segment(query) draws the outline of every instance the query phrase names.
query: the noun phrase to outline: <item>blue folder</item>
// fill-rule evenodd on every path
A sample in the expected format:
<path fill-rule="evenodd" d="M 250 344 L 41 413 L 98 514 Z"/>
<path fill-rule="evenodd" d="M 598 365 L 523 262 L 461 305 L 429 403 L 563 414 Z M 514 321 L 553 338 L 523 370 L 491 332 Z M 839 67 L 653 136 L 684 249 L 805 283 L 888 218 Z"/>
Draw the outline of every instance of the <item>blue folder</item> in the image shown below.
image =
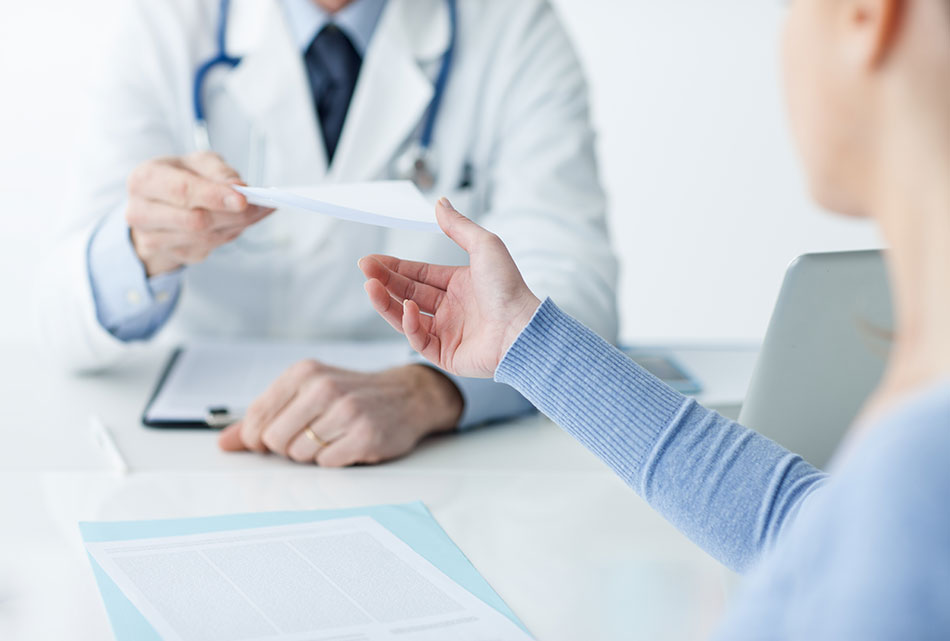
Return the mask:
<path fill-rule="evenodd" d="M 84 542 L 122 541 L 158 537 L 188 535 L 247 528 L 296 524 L 358 516 L 371 516 L 449 577 L 526 630 L 516 616 L 452 541 L 420 501 L 406 504 L 326 510 L 266 512 L 177 519 L 112 522 L 81 522 L 79 526 Z M 161 641 L 159 634 L 90 555 L 90 561 L 117 641 Z"/>

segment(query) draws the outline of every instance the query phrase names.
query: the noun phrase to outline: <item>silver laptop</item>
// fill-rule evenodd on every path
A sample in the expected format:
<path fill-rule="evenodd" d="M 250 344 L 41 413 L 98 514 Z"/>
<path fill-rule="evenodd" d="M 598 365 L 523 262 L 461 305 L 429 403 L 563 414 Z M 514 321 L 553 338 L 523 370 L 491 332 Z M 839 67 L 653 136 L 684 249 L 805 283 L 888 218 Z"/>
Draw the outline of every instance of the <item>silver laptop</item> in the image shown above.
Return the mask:
<path fill-rule="evenodd" d="M 881 378 L 889 350 L 893 326 L 890 296 L 883 257 L 881 251 L 855 251 L 834 253 L 806 254 L 795 260 L 788 268 L 739 419 L 741 423 L 769 437 L 819 467 L 825 467 L 844 434 Z"/>

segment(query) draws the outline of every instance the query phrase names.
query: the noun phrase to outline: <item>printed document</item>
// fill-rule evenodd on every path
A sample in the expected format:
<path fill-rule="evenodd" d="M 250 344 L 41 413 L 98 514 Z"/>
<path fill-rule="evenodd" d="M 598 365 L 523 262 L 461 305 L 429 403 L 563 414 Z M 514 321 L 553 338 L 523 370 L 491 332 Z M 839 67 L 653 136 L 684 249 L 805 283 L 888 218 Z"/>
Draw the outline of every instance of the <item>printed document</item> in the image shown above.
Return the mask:
<path fill-rule="evenodd" d="M 525 641 L 531 638 L 509 619 L 458 585 L 374 519 L 365 516 L 294 525 L 233 530 L 202 534 L 109 542 L 86 542 L 87 551 L 163 638 L 172 641 L 369 641 L 398 639 L 404 641 Z"/>
<path fill-rule="evenodd" d="M 327 184 L 302 187 L 270 188 L 235 186 L 236 190 L 245 195 L 251 204 L 280 209 L 291 209 L 317 213 L 355 222 L 397 229 L 420 231 L 440 232 L 434 213 L 434 205 L 428 201 L 411 181 L 376 181 L 374 182 Z"/>

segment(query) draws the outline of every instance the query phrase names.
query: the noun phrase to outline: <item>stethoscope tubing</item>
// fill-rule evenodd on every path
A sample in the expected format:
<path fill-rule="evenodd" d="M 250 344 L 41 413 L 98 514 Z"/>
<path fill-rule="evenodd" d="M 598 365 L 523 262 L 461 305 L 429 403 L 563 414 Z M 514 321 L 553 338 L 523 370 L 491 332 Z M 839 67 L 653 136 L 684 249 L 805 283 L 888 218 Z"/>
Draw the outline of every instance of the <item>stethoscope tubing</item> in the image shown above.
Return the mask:
<path fill-rule="evenodd" d="M 427 153 L 431 146 L 435 124 L 437 117 L 453 65 L 458 33 L 457 0 L 447 0 L 447 8 L 449 13 L 450 29 L 449 45 L 444 53 L 434 89 L 433 97 L 427 109 L 425 120 L 420 136 L 419 145 L 423 154 Z"/>
<path fill-rule="evenodd" d="M 211 71 L 218 66 L 236 67 L 241 61 L 240 57 L 228 56 L 226 48 L 227 24 L 230 8 L 230 0 L 220 0 L 219 21 L 216 32 L 217 54 L 199 66 L 195 74 L 193 90 L 193 107 L 195 120 L 201 127 L 205 126 L 206 120 L 202 90 L 206 79 Z"/>
<path fill-rule="evenodd" d="M 242 58 L 229 55 L 226 48 L 227 26 L 230 9 L 230 0 L 220 0 L 219 19 L 216 31 L 217 53 L 199 66 L 195 73 L 193 88 L 193 108 L 196 125 L 196 144 L 203 149 L 210 148 L 207 132 L 206 112 L 204 108 L 203 89 L 206 80 L 211 71 L 219 66 L 233 68 L 240 64 Z M 427 108 L 418 143 L 418 165 L 422 170 L 426 170 L 428 153 L 431 147 L 439 111 L 451 73 L 455 58 L 458 35 L 458 15 L 457 0 L 445 0 L 449 14 L 450 32 L 449 44 L 443 55 L 439 71 L 437 75 L 432 98 Z"/>

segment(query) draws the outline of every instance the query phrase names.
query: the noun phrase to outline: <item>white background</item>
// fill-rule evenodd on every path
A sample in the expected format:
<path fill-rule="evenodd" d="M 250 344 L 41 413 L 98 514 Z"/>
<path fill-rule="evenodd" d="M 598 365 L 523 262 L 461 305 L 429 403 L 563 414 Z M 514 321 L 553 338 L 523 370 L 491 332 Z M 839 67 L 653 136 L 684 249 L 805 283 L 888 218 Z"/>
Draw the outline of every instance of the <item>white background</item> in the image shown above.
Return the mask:
<path fill-rule="evenodd" d="M 867 223 L 828 218 L 809 203 L 784 125 L 778 59 L 780 27 L 785 2 L 757 0 L 556 0 L 590 75 L 604 180 L 610 193 L 614 242 L 623 260 L 621 299 L 623 337 L 628 341 L 696 343 L 760 340 L 787 262 L 803 252 L 876 246 L 877 239 Z M 3 1 L 0 10 L 0 199 L 0 345 L 21 342 L 29 336 L 30 318 L 27 304 L 32 266 L 54 228 L 68 176 L 72 143 L 82 117 L 85 89 L 95 76 L 118 0 L 46 0 L 42 2 Z"/>

